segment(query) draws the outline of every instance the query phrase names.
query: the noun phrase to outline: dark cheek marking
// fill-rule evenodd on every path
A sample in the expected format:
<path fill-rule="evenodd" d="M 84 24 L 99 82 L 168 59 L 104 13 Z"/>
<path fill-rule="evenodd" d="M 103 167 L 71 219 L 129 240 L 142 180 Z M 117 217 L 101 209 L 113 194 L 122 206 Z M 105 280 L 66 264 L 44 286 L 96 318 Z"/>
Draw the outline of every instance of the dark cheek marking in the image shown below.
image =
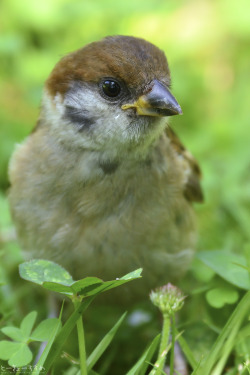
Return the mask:
<path fill-rule="evenodd" d="M 147 167 L 151 167 L 152 165 L 152 160 L 149 158 L 147 159 L 143 162 L 143 165 Z"/>
<path fill-rule="evenodd" d="M 175 219 L 175 224 L 178 226 L 176 227 L 180 227 L 182 224 L 183 226 L 184 218 L 182 213 L 177 213 Z"/>
<path fill-rule="evenodd" d="M 101 161 L 99 164 L 100 168 L 103 170 L 104 174 L 112 174 L 116 171 L 119 166 L 119 163 L 117 162 L 107 162 Z"/>
<path fill-rule="evenodd" d="M 78 126 L 79 131 L 82 131 L 89 128 L 95 123 L 95 119 L 91 117 L 90 116 L 88 111 L 83 109 L 77 109 L 73 107 L 67 106 L 65 112 L 65 118 L 69 120 L 73 123 Z"/>
<path fill-rule="evenodd" d="M 85 117 L 82 121 L 81 124 L 78 125 L 78 129 L 80 133 L 81 132 L 85 130 L 85 129 L 89 129 L 95 122 L 93 119 Z"/>

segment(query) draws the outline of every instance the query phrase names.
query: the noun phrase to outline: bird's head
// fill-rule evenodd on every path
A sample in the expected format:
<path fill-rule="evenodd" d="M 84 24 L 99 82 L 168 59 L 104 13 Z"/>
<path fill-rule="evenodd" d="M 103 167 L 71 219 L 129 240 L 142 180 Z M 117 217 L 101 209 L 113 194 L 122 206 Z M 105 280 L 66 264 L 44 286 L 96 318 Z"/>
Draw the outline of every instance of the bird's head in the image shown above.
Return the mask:
<path fill-rule="evenodd" d="M 113 36 L 90 44 L 62 58 L 54 68 L 46 83 L 42 111 L 43 122 L 63 143 L 95 150 L 110 150 L 135 147 L 144 143 L 148 144 L 158 137 L 166 126 L 165 116 L 181 114 L 181 108 L 169 90 L 170 84 L 170 73 L 167 61 L 163 52 L 151 43 L 139 38 L 124 36 Z"/>

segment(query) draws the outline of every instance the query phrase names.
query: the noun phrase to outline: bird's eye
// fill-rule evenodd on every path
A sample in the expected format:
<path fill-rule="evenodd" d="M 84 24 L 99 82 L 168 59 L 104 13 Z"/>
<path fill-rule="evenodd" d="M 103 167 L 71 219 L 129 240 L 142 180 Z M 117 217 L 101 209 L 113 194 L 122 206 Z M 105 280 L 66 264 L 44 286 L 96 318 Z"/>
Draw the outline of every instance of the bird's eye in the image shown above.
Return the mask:
<path fill-rule="evenodd" d="M 104 94 L 109 97 L 113 98 L 118 96 L 119 95 L 121 91 L 121 87 L 120 87 L 119 83 L 113 80 L 112 80 L 107 79 L 103 81 L 101 86 Z"/>

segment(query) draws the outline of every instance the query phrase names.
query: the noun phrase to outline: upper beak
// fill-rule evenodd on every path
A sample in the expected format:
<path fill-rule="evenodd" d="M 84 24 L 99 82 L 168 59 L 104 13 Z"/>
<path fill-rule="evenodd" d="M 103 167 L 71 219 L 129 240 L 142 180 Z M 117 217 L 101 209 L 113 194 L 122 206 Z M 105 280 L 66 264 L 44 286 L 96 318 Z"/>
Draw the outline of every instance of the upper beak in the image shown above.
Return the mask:
<path fill-rule="evenodd" d="M 142 95 L 133 103 L 124 104 L 121 108 L 125 110 L 129 108 L 135 108 L 138 115 L 155 116 L 170 116 L 174 115 L 183 114 L 180 106 L 173 95 L 170 92 L 162 83 L 157 80 L 153 80 L 152 85 L 150 89 L 147 93 Z"/>

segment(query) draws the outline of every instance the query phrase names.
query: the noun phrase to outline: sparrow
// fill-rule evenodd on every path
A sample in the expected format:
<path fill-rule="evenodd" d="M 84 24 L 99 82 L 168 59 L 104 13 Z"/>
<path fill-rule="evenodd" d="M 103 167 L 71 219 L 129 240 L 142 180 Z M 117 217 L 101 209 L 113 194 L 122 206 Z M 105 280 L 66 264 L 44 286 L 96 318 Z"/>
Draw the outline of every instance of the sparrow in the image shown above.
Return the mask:
<path fill-rule="evenodd" d="M 188 268 L 194 252 L 196 240 L 195 218 L 192 203 L 204 200 L 200 183 L 201 172 L 196 160 L 182 144 L 167 122 L 167 117 L 183 113 L 181 107 L 170 91 L 170 70 L 164 53 L 154 45 L 140 38 L 119 35 L 104 38 L 65 56 L 56 65 L 45 84 L 39 119 L 33 131 L 23 143 L 17 146 L 10 162 L 9 171 L 10 184 L 9 203 L 19 242 L 27 257 L 47 259 L 57 262 L 71 272 L 75 280 L 92 275 L 110 281 L 138 268 L 143 267 L 143 277 L 134 293 L 140 297 L 146 294 L 154 287 L 179 280 Z"/>

